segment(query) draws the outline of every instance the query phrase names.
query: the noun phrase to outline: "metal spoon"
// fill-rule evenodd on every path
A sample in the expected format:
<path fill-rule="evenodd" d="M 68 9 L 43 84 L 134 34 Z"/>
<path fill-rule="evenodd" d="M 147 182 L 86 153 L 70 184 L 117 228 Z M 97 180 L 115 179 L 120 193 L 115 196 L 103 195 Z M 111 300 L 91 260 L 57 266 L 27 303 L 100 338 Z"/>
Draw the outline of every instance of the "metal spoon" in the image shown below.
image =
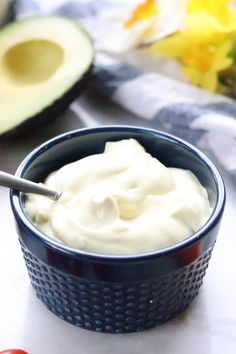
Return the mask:
<path fill-rule="evenodd" d="M 30 193 L 39 194 L 50 198 L 56 201 L 60 198 L 61 194 L 55 191 L 53 191 L 41 185 L 27 180 L 22 178 L 16 177 L 8 173 L 1 171 L 0 172 L 0 186 L 2 186 L 12 188 L 23 192 Z"/>

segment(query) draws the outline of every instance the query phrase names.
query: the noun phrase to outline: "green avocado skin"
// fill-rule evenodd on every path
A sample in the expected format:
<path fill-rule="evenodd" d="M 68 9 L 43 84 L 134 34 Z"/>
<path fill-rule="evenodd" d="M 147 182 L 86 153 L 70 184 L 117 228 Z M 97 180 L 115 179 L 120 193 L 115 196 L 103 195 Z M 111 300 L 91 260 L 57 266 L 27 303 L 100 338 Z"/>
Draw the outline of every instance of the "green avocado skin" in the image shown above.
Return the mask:
<path fill-rule="evenodd" d="M 0 27 L 2 27 L 6 25 L 15 20 L 17 7 L 17 0 L 11 0 L 8 5 L 6 13 L 3 14 L 0 19 Z"/>
<path fill-rule="evenodd" d="M 56 100 L 50 105 L 46 107 L 40 112 L 33 116 L 28 118 L 24 121 L 10 130 L 5 132 L 0 135 L 0 138 L 12 138 L 17 137 L 24 134 L 25 135 L 28 133 L 32 133 L 44 126 L 50 124 L 50 121 L 55 118 L 60 116 L 68 107 L 73 100 L 79 97 L 86 85 L 90 77 L 93 67 L 93 62 L 87 70 L 71 88 L 62 96 Z"/>

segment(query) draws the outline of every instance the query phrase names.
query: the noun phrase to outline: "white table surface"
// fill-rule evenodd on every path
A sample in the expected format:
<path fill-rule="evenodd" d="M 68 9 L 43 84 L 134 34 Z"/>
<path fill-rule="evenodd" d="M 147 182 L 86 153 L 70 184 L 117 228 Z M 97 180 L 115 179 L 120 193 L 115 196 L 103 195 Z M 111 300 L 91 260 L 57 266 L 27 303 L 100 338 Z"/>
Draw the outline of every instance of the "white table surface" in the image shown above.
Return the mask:
<path fill-rule="evenodd" d="M 221 228 L 209 267 L 202 287 L 198 296 L 187 310 L 176 319 L 153 329 L 133 334 L 102 334 L 78 328 L 58 318 L 48 310 L 36 297 L 29 281 L 15 230 L 8 197 L 8 191 L 0 186 L 0 228 L 1 232 L 0 241 L 0 350 L 15 347 L 23 349 L 32 354 L 106 354 L 110 353 L 117 354 L 123 353 L 128 354 L 191 354 L 231 354 L 236 353 L 236 237 L 235 233 L 236 207 L 236 189 L 229 177 L 223 173 L 227 189 L 227 199 L 226 208 Z M 16 139 L 0 140 L 0 168 L 6 171 L 13 172 L 18 164 L 33 147 L 50 137 L 60 132 L 81 127 L 85 124 L 69 112 L 61 118 L 56 120 L 36 133 Z M 108 123 L 126 122 L 126 118 L 132 123 L 146 125 L 143 121 L 139 120 L 98 98 L 89 99 L 86 95 L 80 100 L 84 107 L 88 108 L 99 123 L 99 117 Z M 83 114 L 83 120 L 87 120 L 87 124 L 93 125 L 95 123 Z"/>

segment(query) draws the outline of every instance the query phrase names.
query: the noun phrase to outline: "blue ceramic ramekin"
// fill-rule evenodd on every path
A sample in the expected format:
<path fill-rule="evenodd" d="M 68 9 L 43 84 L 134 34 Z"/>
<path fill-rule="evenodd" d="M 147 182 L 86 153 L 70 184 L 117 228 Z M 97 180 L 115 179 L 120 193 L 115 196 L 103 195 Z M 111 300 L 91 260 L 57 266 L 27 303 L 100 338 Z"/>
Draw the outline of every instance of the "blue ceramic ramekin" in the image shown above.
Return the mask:
<path fill-rule="evenodd" d="M 129 138 L 137 139 L 152 156 L 156 157 L 167 166 L 177 167 L 191 170 L 198 178 L 208 192 L 212 213 L 205 225 L 191 236 L 175 245 L 158 251 L 128 256 L 96 254 L 70 248 L 50 238 L 34 226 L 24 211 L 24 195 L 12 189 L 10 198 L 21 246 L 31 282 L 39 299 L 54 313 L 61 318 L 77 326 L 96 331 L 121 333 L 138 331 L 150 328 L 174 317 L 187 307 L 198 293 L 214 246 L 225 203 L 225 188 L 221 177 L 216 168 L 206 156 L 193 146 L 173 136 L 155 130 L 128 126 L 104 126 L 96 128 L 76 130 L 59 136 L 44 143 L 27 156 L 17 170 L 16 175 L 38 182 L 43 181 L 48 174 L 66 164 L 88 155 L 102 152 L 106 141 L 111 141 Z"/>

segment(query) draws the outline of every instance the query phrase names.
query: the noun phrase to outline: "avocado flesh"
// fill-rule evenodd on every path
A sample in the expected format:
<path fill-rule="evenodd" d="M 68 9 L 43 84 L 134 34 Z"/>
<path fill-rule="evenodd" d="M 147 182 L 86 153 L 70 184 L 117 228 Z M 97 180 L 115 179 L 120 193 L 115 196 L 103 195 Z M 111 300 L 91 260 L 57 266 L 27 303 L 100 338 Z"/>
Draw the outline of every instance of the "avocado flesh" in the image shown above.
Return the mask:
<path fill-rule="evenodd" d="M 46 112 L 57 114 L 69 104 L 78 94 L 91 67 L 94 53 L 93 46 L 89 37 L 85 31 L 80 27 L 78 23 L 68 19 L 60 17 L 39 17 L 13 23 L 5 27 L 0 33 L 0 134 L 3 134 L 21 125 L 33 117 L 39 118 L 41 113 L 45 115 Z"/>

